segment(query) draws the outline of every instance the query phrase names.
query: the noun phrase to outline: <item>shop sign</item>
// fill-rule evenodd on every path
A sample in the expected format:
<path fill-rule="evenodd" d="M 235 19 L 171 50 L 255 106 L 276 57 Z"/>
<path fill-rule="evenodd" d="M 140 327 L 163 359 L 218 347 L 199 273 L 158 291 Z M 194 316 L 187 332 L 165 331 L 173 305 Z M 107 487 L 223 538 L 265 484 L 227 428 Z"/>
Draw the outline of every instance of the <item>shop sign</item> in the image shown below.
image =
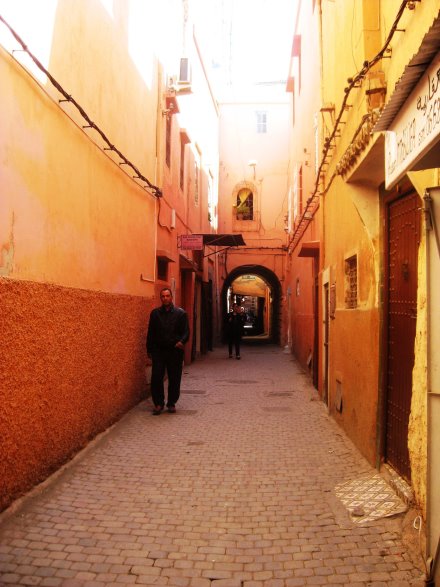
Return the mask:
<path fill-rule="evenodd" d="M 393 187 L 429 150 L 440 137 L 440 52 L 434 59 L 410 95 L 387 131 L 385 137 L 385 168 L 386 176 L 385 181 L 387 190 Z"/>
<path fill-rule="evenodd" d="M 201 234 L 199 235 L 181 235 L 180 240 L 180 248 L 184 250 L 203 250 L 203 235 Z"/>

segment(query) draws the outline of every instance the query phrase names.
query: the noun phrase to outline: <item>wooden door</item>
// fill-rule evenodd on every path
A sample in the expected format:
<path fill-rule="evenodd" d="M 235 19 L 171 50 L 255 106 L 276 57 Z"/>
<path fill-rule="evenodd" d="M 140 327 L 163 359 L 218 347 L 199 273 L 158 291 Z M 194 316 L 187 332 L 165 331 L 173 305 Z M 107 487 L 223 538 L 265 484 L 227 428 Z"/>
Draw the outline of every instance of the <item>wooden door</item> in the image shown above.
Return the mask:
<path fill-rule="evenodd" d="M 386 314 L 387 322 L 386 401 L 385 460 L 403 477 L 410 481 L 411 474 L 408 450 L 408 425 L 411 405 L 412 387 L 412 372 L 414 364 L 414 349 L 417 313 L 418 251 L 420 236 L 420 212 L 421 202 L 419 196 L 413 191 L 388 203 L 386 208 L 387 260 Z"/>

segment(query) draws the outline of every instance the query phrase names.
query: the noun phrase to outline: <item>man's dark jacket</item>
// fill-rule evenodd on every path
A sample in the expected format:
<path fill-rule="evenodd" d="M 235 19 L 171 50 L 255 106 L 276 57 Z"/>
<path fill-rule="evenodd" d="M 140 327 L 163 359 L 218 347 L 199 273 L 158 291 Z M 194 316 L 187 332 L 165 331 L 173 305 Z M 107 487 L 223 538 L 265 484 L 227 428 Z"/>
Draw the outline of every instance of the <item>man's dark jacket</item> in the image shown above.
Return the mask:
<path fill-rule="evenodd" d="M 189 338 L 189 327 L 187 313 L 181 308 L 171 305 L 169 312 L 162 306 L 151 311 L 147 336 L 147 353 L 151 354 L 158 351 L 168 350 L 174 348 L 179 341 L 185 344 Z"/>

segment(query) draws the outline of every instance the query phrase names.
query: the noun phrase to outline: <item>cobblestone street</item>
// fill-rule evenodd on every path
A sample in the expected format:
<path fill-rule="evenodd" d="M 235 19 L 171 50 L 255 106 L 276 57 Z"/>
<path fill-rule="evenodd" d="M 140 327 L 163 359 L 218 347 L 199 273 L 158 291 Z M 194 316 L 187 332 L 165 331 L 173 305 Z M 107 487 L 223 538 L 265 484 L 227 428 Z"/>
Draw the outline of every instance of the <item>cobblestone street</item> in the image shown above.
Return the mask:
<path fill-rule="evenodd" d="M 17 503 L 0 517 L 0 584 L 54 587 L 120 587 L 130 585 L 167 585 L 187 587 L 289 587 L 305 585 L 395 586 L 424 585 L 422 565 L 401 539 L 405 513 L 364 522 L 354 519 L 334 488 L 345 483 L 377 475 L 327 413 L 327 409 L 296 362 L 276 346 L 243 346 L 242 361 L 228 360 L 226 348 L 217 349 L 183 370 L 182 394 L 175 414 L 151 415 L 151 401 L 144 401 L 94 442 L 60 472 Z"/>

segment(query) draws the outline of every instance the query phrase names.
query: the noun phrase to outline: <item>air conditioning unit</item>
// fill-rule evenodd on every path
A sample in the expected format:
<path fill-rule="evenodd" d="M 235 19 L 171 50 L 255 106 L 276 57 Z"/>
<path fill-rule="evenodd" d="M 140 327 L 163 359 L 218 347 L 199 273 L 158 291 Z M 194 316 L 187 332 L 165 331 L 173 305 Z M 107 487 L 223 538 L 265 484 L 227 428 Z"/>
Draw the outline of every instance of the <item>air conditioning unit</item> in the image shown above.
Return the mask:
<path fill-rule="evenodd" d="M 191 70 L 189 58 L 183 56 L 180 60 L 179 78 L 178 81 L 179 84 L 185 84 L 187 85 L 191 83 Z"/>

